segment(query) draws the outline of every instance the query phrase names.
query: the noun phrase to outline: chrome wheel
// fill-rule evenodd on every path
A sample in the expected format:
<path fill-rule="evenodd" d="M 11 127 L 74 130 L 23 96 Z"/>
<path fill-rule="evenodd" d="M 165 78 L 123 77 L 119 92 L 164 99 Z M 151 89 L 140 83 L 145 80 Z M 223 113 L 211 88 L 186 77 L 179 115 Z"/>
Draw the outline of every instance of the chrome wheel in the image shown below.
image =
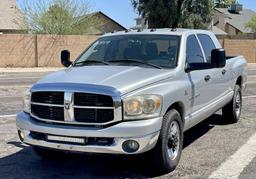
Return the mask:
<path fill-rule="evenodd" d="M 237 93 L 237 95 L 235 101 L 235 109 L 237 117 L 239 117 L 241 113 L 241 104 L 242 106 L 241 101 L 242 101 L 241 98 L 241 93 Z"/>
<path fill-rule="evenodd" d="M 168 155 L 171 160 L 175 160 L 179 153 L 180 145 L 180 130 L 178 122 L 174 121 L 173 121 L 170 126 L 168 134 L 168 141 L 167 145 Z"/>

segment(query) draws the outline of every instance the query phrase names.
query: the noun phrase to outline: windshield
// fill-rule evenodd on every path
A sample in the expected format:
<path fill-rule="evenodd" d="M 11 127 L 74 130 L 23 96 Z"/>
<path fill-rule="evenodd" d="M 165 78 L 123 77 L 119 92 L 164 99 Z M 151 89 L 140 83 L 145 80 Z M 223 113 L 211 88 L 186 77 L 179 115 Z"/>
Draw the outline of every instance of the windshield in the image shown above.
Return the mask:
<path fill-rule="evenodd" d="M 175 68 L 177 64 L 177 61 L 179 49 L 180 37 L 178 36 L 164 35 L 122 35 L 118 36 L 103 37 L 99 39 L 86 50 L 76 61 L 72 66 L 93 65 L 125 65 L 129 66 L 133 65 L 140 66 L 168 68 Z"/>

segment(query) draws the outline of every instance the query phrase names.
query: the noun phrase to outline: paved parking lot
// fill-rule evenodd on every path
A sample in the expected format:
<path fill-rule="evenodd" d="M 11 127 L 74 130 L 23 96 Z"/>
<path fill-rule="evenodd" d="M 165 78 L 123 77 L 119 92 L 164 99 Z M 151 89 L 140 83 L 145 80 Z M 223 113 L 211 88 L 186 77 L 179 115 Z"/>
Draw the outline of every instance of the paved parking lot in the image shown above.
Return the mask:
<path fill-rule="evenodd" d="M 202 123 L 185 133 L 184 149 L 180 163 L 178 167 L 174 172 L 164 176 L 160 176 L 150 175 L 152 168 L 146 168 L 146 164 L 145 160 L 137 160 L 137 157 L 104 156 L 105 155 L 70 155 L 65 159 L 57 161 L 45 161 L 36 156 L 30 147 L 23 145 L 17 140 L 15 124 L 15 114 L 21 110 L 23 91 L 29 88 L 31 84 L 37 81 L 37 80 L 46 73 L 0 73 L 0 178 L 101 178 L 105 177 L 110 178 L 145 178 L 149 177 L 172 178 L 224 178 L 229 177 L 245 179 L 256 178 L 256 119 L 255 115 L 256 105 L 256 65 L 250 65 L 249 69 L 248 88 L 244 95 L 242 119 L 240 123 L 233 125 L 225 124 L 221 115 L 217 113 Z"/>

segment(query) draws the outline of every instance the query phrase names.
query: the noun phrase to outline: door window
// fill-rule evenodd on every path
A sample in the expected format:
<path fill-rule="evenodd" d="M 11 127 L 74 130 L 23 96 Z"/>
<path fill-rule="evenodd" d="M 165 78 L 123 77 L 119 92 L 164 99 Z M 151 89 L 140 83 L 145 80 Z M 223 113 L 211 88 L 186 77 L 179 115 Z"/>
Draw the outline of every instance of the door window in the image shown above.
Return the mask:
<path fill-rule="evenodd" d="M 211 53 L 213 49 L 216 49 L 216 47 L 214 43 L 210 37 L 208 35 L 204 34 L 200 34 L 198 35 L 197 35 L 204 51 L 206 58 L 207 62 L 210 63 L 211 63 Z"/>
<path fill-rule="evenodd" d="M 187 63 L 204 63 L 204 59 L 203 54 L 201 50 L 201 48 L 195 35 L 190 35 L 192 36 L 189 36 L 187 40 L 186 50 L 187 60 L 186 58 Z"/>

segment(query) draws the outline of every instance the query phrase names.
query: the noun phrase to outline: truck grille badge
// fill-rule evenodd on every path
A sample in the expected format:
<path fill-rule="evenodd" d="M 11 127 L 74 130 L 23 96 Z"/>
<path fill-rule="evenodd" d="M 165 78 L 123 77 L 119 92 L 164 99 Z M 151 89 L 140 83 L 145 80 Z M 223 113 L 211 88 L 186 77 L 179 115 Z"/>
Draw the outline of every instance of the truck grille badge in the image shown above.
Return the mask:
<path fill-rule="evenodd" d="M 69 110 L 70 108 L 70 103 L 68 102 L 67 101 L 64 105 L 66 110 Z"/>
<path fill-rule="evenodd" d="M 73 93 L 69 92 L 65 92 L 64 97 L 64 120 L 67 122 L 72 122 L 76 120 L 74 120 L 74 116 L 73 101 L 74 97 Z"/>

